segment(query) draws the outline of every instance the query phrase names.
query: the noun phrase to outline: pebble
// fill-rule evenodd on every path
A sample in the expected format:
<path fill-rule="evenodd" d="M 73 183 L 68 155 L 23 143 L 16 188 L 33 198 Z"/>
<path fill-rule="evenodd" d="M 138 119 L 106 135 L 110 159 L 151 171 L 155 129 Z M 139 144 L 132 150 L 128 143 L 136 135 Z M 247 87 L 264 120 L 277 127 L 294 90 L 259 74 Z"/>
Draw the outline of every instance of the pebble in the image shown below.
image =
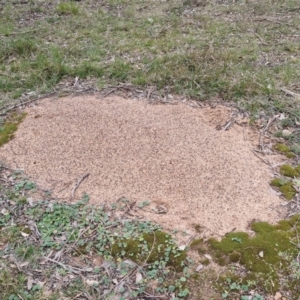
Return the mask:
<path fill-rule="evenodd" d="M 285 130 L 282 130 L 282 135 L 283 137 L 287 137 L 291 135 L 293 133 L 289 130 L 287 129 L 283 129 Z"/>

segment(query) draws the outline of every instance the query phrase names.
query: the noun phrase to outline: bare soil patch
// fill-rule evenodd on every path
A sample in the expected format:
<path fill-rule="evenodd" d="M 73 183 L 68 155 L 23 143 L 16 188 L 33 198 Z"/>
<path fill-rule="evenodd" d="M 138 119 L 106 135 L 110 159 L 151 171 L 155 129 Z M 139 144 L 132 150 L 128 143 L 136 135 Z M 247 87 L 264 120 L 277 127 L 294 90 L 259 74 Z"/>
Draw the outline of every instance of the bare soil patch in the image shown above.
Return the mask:
<path fill-rule="evenodd" d="M 27 109 L 28 115 L 19 127 L 14 140 L 3 146 L 0 151 L 0 159 L 15 168 L 25 169 L 26 174 L 44 188 L 52 191 L 53 196 L 61 200 L 70 201 L 81 198 L 84 191 L 90 195 L 91 202 L 97 204 L 112 203 L 124 196 L 132 203 L 137 201 L 132 212 L 133 217 L 140 216 L 159 223 L 167 230 L 184 230 L 191 233 L 196 225 L 200 225 L 203 235 L 213 234 L 222 235 L 232 230 L 245 230 L 252 219 L 274 222 L 283 217 L 284 213 L 279 206 L 282 201 L 268 185 L 272 175 L 269 167 L 256 157 L 252 151 L 256 137 L 248 126 L 235 124 L 228 131 L 216 130 L 229 119 L 230 109 L 223 106 L 199 108 L 194 108 L 182 103 L 174 105 L 158 104 L 154 105 L 142 100 L 124 99 L 119 97 L 99 98 L 88 96 L 42 100 L 35 106 Z M 73 199 L 72 192 L 76 183 L 86 174 L 90 175 L 80 183 Z M 138 204 L 147 201 L 151 204 L 139 209 Z"/>

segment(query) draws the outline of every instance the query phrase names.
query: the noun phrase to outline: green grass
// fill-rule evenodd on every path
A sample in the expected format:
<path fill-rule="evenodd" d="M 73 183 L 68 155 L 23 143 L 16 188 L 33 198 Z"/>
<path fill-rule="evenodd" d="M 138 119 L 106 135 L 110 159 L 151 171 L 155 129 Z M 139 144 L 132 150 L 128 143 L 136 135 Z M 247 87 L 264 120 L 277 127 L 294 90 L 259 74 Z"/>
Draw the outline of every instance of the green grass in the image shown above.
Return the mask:
<path fill-rule="evenodd" d="M 90 0 L 77 2 L 71 1 L 52 1 L 48 3 L 38 0 L 32 0 L 25 4 L 9 4 L 2 7 L 0 22 L 0 87 L 2 103 L 11 102 L 27 91 L 44 92 L 51 89 L 63 79 L 78 76 L 83 79 L 93 79 L 95 85 L 103 86 L 120 82 L 127 82 L 144 87 L 150 85 L 162 89 L 167 88 L 168 92 L 182 94 L 199 99 L 208 99 L 212 96 L 219 96 L 226 100 L 237 100 L 253 112 L 268 108 L 272 111 L 298 109 L 294 100 L 279 90 L 283 87 L 295 92 L 299 91 L 300 39 L 299 34 L 298 0 L 266 1 L 245 0 L 237 1 L 208 1 L 206 6 L 197 6 L 197 1 L 156 1 L 146 2 L 137 0 L 101 1 Z"/>

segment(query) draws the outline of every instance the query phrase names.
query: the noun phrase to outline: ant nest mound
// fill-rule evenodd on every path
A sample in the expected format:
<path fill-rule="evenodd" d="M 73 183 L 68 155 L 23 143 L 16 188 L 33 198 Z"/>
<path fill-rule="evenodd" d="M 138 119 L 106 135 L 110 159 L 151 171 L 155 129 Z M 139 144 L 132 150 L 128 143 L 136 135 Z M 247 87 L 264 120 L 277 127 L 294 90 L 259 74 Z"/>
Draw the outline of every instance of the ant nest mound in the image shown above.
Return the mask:
<path fill-rule="evenodd" d="M 82 96 L 73 98 L 45 99 L 34 106 L 26 109 L 27 115 L 17 131 L 14 139 L 0 149 L 0 158 L 14 168 L 20 168 L 41 187 L 52 191 L 53 197 L 66 201 L 73 201 L 82 197 L 85 192 L 90 195 L 90 201 L 95 204 L 114 203 L 119 199 L 127 199 L 128 212 L 119 216 L 123 218 L 142 218 L 151 220 L 160 224 L 167 230 L 182 230 L 192 232 L 195 227 L 201 230 L 203 235 L 213 234 L 222 235 L 234 229 L 245 230 L 252 219 L 273 222 L 281 219 L 285 213 L 278 207 L 282 202 L 269 186 L 272 174 L 270 168 L 254 155 L 252 150 L 257 137 L 242 119 L 233 124 L 229 124 L 231 109 L 223 106 L 196 108 L 179 102 L 175 105 L 165 104 L 150 104 L 147 100 L 125 99 L 115 96 L 100 99 L 92 96 Z M 229 130 L 219 130 L 227 124 L 231 125 Z"/>

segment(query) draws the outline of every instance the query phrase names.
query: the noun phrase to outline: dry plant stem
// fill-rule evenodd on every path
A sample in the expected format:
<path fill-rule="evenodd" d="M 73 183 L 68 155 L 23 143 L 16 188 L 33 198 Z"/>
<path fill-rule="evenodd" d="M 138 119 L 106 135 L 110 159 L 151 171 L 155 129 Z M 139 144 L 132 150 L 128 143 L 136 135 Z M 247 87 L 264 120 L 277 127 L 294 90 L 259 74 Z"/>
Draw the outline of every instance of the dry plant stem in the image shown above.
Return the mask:
<path fill-rule="evenodd" d="M 1 72 L 0 71 L 0 76 L 12 78 L 15 78 L 13 76 L 6 74 L 5 74 Z"/>
<path fill-rule="evenodd" d="M 279 116 L 280 115 L 276 115 L 269 119 L 269 120 L 267 124 L 263 130 L 262 131 L 260 135 L 260 149 L 264 154 L 264 138 L 265 134 L 270 126 Z"/>
<path fill-rule="evenodd" d="M 20 32 L 13 32 L 8 34 L 0 35 L 0 37 L 3 37 L 15 35 L 20 35 L 18 34 L 23 35 L 23 34 L 39 31 L 47 28 L 49 27 L 40 27 L 42 28 L 38 28 L 31 30 Z"/>
<path fill-rule="evenodd" d="M 151 251 L 149 253 L 142 266 L 145 266 L 146 265 L 149 258 L 153 251 L 155 243 L 156 243 L 156 236 L 154 231 L 153 233 L 154 237 L 153 242 L 151 249 Z"/>
<path fill-rule="evenodd" d="M 74 297 L 71 299 L 73 300 L 77 298 L 81 295 L 82 295 L 82 292 L 79 293 Z"/>
<path fill-rule="evenodd" d="M 86 178 L 91 174 L 89 173 L 86 174 L 80 179 L 79 180 L 75 186 L 74 187 L 72 191 L 71 199 L 74 199 L 75 193 L 78 188 L 85 178 Z"/>
<path fill-rule="evenodd" d="M 188 247 L 195 237 L 195 235 L 192 235 L 187 242 L 185 246 L 185 248 Z"/>
<path fill-rule="evenodd" d="M 148 296 L 148 298 L 149 296 L 151 300 L 153 298 L 160 299 L 168 299 L 167 296 L 164 295 L 160 296 L 156 296 L 151 294 L 147 292 L 144 292 L 144 294 Z"/>
<path fill-rule="evenodd" d="M 118 286 L 134 273 L 136 271 L 137 267 L 135 267 L 125 276 L 113 287 L 104 295 L 102 295 L 99 299 L 99 300 L 104 299 L 105 299 L 106 295 L 110 295 L 108 294 L 110 293 Z"/>
<path fill-rule="evenodd" d="M 228 130 L 235 122 L 235 119 L 232 119 L 228 121 L 222 129 L 224 131 Z"/>
<path fill-rule="evenodd" d="M 268 45 L 268 43 L 266 43 L 256 32 L 255 35 L 256 35 L 263 45 Z"/>
<path fill-rule="evenodd" d="M 8 112 L 15 109 L 20 106 L 28 104 L 39 100 L 53 96 L 55 93 L 56 92 L 52 92 L 38 97 L 36 98 L 31 99 L 27 101 L 16 104 L 8 108 L 2 113 L 1 112 L 0 116 L 4 116 L 7 115 Z M 0 110 L 5 109 L 5 107 L 1 108 L 0 109 Z"/>
<path fill-rule="evenodd" d="M 284 88 L 281 88 L 280 90 L 291 96 L 296 98 L 300 98 L 300 94 L 298 94 L 294 92 L 288 90 Z"/>
<path fill-rule="evenodd" d="M 66 270 L 68 270 L 72 272 L 72 273 L 79 274 L 82 272 L 87 272 L 85 271 L 87 270 L 74 267 L 71 267 L 57 261 L 50 258 L 48 258 L 44 256 L 43 258 L 47 260 L 57 264 L 64 268 Z"/>
<path fill-rule="evenodd" d="M 272 167 L 269 162 L 264 159 L 257 154 L 254 150 L 252 150 L 253 154 L 260 159 L 266 164 L 267 164 L 267 165 Z"/>

